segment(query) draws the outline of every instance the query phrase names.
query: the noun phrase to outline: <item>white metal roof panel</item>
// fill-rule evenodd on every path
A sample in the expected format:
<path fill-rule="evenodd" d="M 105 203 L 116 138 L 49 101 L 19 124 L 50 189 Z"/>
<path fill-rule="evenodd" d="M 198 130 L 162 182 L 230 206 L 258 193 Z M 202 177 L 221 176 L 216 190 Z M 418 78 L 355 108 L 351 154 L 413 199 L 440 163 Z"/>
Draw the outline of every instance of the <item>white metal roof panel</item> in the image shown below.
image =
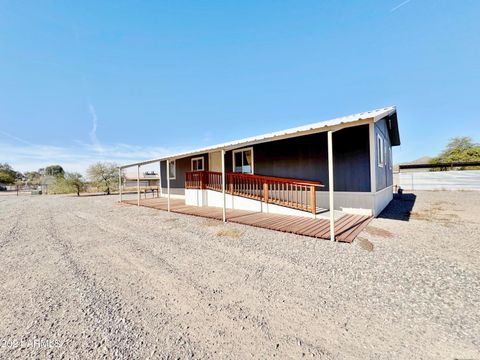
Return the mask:
<path fill-rule="evenodd" d="M 279 138 L 284 138 L 300 136 L 306 133 L 310 133 L 326 131 L 329 129 L 343 125 L 350 126 L 354 126 L 357 122 L 368 119 L 373 119 L 373 121 L 377 121 L 396 112 L 396 108 L 393 106 L 380 109 L 377 109 L 319 122 L 279 131 L 251 137 L 206 147 L 149 160 L 122 165 L 121 168 L 139 165 L 143 165 L 156 162 L 163 160 L 181 158 L 223 149 L 228 150 L 244 146 L 252 145 L 258 143 L 275 140 Z"/>

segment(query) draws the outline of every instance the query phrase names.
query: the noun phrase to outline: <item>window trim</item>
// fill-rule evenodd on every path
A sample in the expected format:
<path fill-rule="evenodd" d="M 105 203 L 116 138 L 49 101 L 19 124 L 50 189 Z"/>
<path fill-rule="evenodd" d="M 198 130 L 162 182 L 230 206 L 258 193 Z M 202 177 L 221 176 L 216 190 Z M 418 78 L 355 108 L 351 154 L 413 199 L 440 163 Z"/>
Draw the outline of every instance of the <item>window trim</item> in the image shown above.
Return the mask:
<path fill-rule="evenodd" d="M 384 167 L 385 156 L 384 151 L 385 151 L 384 146 L 384 141 L 383 137 L 379 134 L 377 134 L 377 166 L 380 167 Z"/>
<path fill-rule="evenodd" d="M 205 160 L 203 156 L 199 157 L 197 157 L 191 158 L 191 171 L 205 171 Z M 200 170 L 201 169 L 194 170 L 194 169 L 193 165 L 194 161 L 199 161 L 197 160 L 202 160 L 202 169 Z"/>
<path fill-rule="evenodd" d="M 240 173 L 249 174 L 254 174 L 254 151 L 253 147 L 246 147 L 248 148 L 243 148 L 235 150 L 232 151 L 232 171 L 235 172 L 235 154 L 239 152 L 242 152 L 250 150 L 252 155 L 251 173 L 242 172 Z M 238 171 L 237 173 L 239 173 Z"/>
<path fill-rule="evenodd" d="M 176 160 L 169 160 L 169 166 L 167 167 L 172 167 L 172 163 L 173 165 L 173 176 L 174 177 L 170 176 L 170 169 L 167 169 L 168 173 L 167 172 L 167 176 L 169 176 L 169 180 L 175 180 L 176 178 Z"/>
<path fill-rule="evenodd" d="M 389 170 L 392 170 L 393 162 L 392 147 L 390 146 L 388 146 L 388 154 Z"/>

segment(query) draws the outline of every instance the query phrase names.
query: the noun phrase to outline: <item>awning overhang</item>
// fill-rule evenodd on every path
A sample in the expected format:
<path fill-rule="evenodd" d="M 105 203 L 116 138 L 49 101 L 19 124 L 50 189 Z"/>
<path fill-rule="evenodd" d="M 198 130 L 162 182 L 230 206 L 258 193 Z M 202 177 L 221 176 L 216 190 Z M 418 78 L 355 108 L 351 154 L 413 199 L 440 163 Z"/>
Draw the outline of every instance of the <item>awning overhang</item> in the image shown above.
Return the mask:
<path fill-rule="evenodd" d="M 330 120 L 311 124 L 285 130 L 247 138 L 198 149 L 133 163 L 123 164 L 118 168 L 122 169 L 135 166 L 141 166 L 167 160 L 172 160 L 204 154 L 222 150 L 226 151 L 254 145 L 256 144 L 303 136 L 321 132 L 334 131 L 344 128 L 357 126 L 379 121 L 385 118 L 389 120 L 387 122 L 393 146 L 400 144 L 396 109 L 393 105 L 392 107 L 383 108 Z"/>

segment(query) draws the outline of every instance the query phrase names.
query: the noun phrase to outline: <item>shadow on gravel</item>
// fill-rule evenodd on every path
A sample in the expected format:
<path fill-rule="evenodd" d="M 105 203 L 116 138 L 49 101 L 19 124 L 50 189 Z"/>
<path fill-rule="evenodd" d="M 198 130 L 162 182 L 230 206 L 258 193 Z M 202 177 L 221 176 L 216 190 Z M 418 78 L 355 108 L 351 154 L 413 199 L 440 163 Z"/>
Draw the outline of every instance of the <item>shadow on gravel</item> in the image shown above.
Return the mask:
<path fill-rule="evenodd" d="M 104 196 L 108 196 L 119 195 L 117 194 L 110 193 L 112 194 L 108 195 L 104 193 L 82 193 L 81 192 L 80 197 L 93 197 Z M 71 195 L 74 197 L 77 197 L 76 193 L 75 195 Z"/>
<path fill-rule="evenodd" d="M 79 197 L 93 197 L 107 196 L 109 197 L 118 196 L 118 193 L 115 193 L 113 192 L 108 195 L 105 193 L 81 193 Z M 76 194 L 68 194 L 72 197 L 78 197 Z M 128 194 L 132 194 L 135 192 L 127 192 L 122 194 Z M 136 192 L 135 193 L 136 195 Z"/>
<path fill-rule="evenodd" d="M 390 203 L 382 212 L 378 217 L 379 218 L 406 221 L 410 221 L 411 212 L 414 206 L 416 199 L 416 195 L 411 193 L 405 193 L 401 195 L 399 194 L 393 194 L 393 199 Z"/>
<path fill-rule="evenodd" d="M 88 197 L 107 196 L 117 196 L 120 194 L 117 192 L 112 192 L 108 195 L 105 193 L 82 193 L 81 192 L 80 197 Z M 137 192 L 135 191 L 123 191 L 122 194 L 125 195 L 133 194 L 137 194 Z M 77 195 L 75 194 L 69 194 L 70 196 L 77 197 Z M 142 192 L 141 195 L 144 196 L 144 192 Z M 150 192 L 149 195 L 151 194 Z"/>

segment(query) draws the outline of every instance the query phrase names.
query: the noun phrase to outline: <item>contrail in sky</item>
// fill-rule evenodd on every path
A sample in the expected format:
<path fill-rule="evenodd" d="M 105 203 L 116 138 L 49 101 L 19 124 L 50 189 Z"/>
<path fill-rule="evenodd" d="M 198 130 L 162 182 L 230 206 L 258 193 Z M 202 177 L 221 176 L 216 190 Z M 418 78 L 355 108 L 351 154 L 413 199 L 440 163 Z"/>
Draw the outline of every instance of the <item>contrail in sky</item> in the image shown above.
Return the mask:
<path fill-rule="evenodd" d="M 406 0 L 404 1 L 398 5 L 394 7 L 389 11 L 392 12 L 393 12 L 397 10 L 410 2 L 412 1 L 410 0 Z"/>
<path fill-rule="evenodd" d="M 0 130 L 0 134 L 1 134 L 12 139 L 17 141 L 28 145 L 32 145 L 31 143 L 25 140 L 8 133 Z"/>
<path fill-rule="evenodd" d="M 98 120 L 97 115 L 94 107 L 90 102 L 89 106 L 89 110 L 92 118 L 92 128 L 89 134 L 92 145 L 94 145 L 97 150 L 101 150 L 101 147 L 96 134 Z"/>

